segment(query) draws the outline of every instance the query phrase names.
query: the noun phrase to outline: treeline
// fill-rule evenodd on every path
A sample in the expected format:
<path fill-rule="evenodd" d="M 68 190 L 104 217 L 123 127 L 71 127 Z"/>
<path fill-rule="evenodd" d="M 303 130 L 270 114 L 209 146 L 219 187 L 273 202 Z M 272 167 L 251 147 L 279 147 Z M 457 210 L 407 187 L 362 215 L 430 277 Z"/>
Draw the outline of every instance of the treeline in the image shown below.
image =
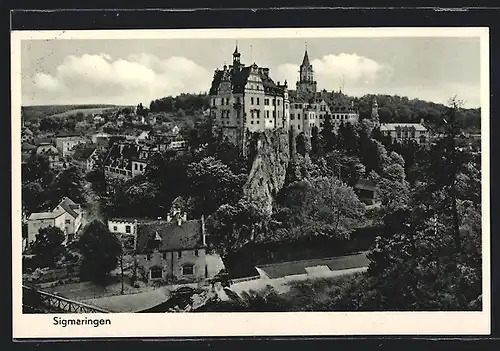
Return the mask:
<path fill-rule="evenodd" d="M 198 111 L 207 109 L 209 106 L 209 98 L 206 93 L 194 94 L 187 94 L 183 93 L 175 97 L 170 96 L 155 100 L 151 101 L 149 108 L 150 112 L 164 112 L 173 113 L 177 112 L 181 110 L 187 113 L 192 113 Z"/>
<path fill-rule="evenodd" d="M 371 116 L 373 99 L 376 98 L 379 108 L 378 110 L 380 122 L 398 122 L 419 123 L 422 119 L 427 123 L 432 124 L 438 122 L 443 113 L 448 109 L 446 105 L 425 101 L 418 99 L 410 99 L 396 95 L 373 95 L 369 94 L 359 98 L 354 98 L 354 103 L 358 110 L 360 115 L 360 119 L 370 118 Z M 480 130 L 481 126 L 481 113 L 480 108 L 464 109 L 458 119 L 463 129 Z"/>
<path fill-rule="evenodd" d="M 49 116 L 62 113 L 73 110 L 80 109 L 110 108 L 117 106 L 116 105 L 106 104 L 89 104 L 87 105 L 47 105 L 25 106 L 21 106 L 21 113 L 23 120 L 27 121 L 34 118 L 38 118 L 38 119 Z"/>

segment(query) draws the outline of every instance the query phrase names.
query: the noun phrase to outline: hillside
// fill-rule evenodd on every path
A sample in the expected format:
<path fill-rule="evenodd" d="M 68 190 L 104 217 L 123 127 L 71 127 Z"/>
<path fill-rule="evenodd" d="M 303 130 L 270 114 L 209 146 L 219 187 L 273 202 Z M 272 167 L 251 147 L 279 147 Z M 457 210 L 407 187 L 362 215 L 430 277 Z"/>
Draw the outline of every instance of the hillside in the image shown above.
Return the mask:
<path fill-rule="evenodd" d="M 79 112 L 86 113 L 95 113 L 100 112 L 107 109 L 118 108 L 122 106 L 106 104 L 89 104 L 87 105 L 46 105 L 24 106 L 21 107 L 22 117 L 27 121 L 34 118 L 55 117 L 66 117 L 70 115 L 75 114 Z"/>
<path fill-rule="evenodd" d="M 404 96 L 392 95 L 373 95 L 369 94 L 359 98 L 353 98 L 355 107 L 359 110 L 360 119 L 370 118 L 371 114 L 372 99 L 376 98 L 379 107 L 378 111 L 380 121 L 388 123 L 393 122 L 418 122 L 423 119 L 426 122 L 432 124 L 438 121 L 446 110 L 446 105 L 417 99 L 410 99 Z M 462 115 L 462 124 L 464 129 L 476 132 L 480 132 L 481 124 L 481 113 L 480 108 L 472 108 L 468 109 L 464 109 Z"/>

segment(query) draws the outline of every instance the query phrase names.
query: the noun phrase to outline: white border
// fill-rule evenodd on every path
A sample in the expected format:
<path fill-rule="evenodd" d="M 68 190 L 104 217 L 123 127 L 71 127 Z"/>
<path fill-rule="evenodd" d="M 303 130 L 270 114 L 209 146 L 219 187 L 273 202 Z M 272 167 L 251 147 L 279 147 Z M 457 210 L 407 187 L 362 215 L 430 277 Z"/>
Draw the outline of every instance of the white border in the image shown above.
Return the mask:
<path fill-rule="evenodd" d="M 13 338 L 125 337 L 163 337 L 228 336 L 272 336 L 355 335 L 486 335 L 490 333 L 490 272 L 489 133 L 489 28 L 400 28 L 274 29 L 207 29 L 185 30 L 104 30 L 82 31 L 15 31 L 11 33 L 12 94 L 12 121 L 20 121 L 21 107 L 21 40 L 106 39 L 176 39 L 245 38 L 318 38 L 393 37 L 480 37 L 481 63 L 482 154 L 483 248 L 483 312 L 358 312 L 248 313 L 144 314 L 114 314 L 94 315 L 111 319 L 112 324 L 95 328 L 91 326 L 75 326 L 63 328 L 53 325 L 53 316 L 80 318 L 85 315 L 54 315 L 50 314 L 32 315 L 23 315 L 21 304 L 21 197 L 20 166 L 21 162 L 20 123 L 12 123 L 12 176 L 13 280 Z"/>

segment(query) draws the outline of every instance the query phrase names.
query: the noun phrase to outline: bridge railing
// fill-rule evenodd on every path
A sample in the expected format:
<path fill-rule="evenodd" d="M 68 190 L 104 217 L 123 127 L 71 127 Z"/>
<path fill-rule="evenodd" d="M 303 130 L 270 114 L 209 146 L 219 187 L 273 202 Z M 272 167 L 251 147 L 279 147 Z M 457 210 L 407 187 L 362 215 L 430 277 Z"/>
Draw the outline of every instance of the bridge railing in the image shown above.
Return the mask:
<path fill-rule="evenodd" d="M 71 300 L 64 297 L 55 295 L 39 290 L 27 286 L 23 286 L 23 305 L 30 306 L 35 308 L 42 306 L 58 311 L 73 313 L 110 313 L 110 311 L 84 303 Z"/>

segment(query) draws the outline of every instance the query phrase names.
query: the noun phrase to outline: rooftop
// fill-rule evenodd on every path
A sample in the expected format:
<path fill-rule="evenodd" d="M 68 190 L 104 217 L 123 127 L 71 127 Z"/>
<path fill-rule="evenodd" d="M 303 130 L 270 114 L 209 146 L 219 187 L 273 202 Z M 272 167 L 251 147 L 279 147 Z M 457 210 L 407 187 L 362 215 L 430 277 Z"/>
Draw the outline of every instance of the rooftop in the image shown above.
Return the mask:
<path fill-rule="evenodd" d="M 37 213 L 33 213 L 29 216 L 28 220 L 35 220 L 50 219 L 54 219 L 60 216 L 66 212 L 63 210 L 58 210 L 60 211 L 42 212 Z"/>
<path fill-rule="evenodd" d="M 203 247 L 202 230 L 202 224 L 200 220 L 193 220 L 181 221 L 180 226 L 175 217 L 171 222 L 164 221 L 160 221 L 148 223 L 140 223 L 137 227 L 137 251 L 143 253 L 152 252 L 155 244 L 155 237 L 159 236 L 161 240 L 158 244 L 159 251 L 169 251 L 188 250 Z"/>
<path fill-rule="evenodd" d="M 294 261 L 263 265 L 256 266 L 266 273 L 270 279 L 280 278 L 292 275 L 307 274 L 309 269 L 317 267 L 327 267 L 330 271 L 367 267 L 369 263 L 366 252 L 345 256 L 315 259 L 309 260 Z"/>
<path fill-rule="evenodd" d="M 374 180 L 364 179 L 359 179 L 356 185 L 355 184 L 355 189 L 368 190 L 373 191 L 376 187 L 376 183 Z"/>
<path fill-rule="evenodd" d="M 66 197 L 64 197 L 58 205 L 59 206 L 61 207 L 74 218 L 78 217 L 78 213 L 75 210 L 79 208 L 79 205 L 78 205 L 70 199 Z"/>
<path fill-rule="evenodd" d="M 422 124 L 418 123 L 385 123 L 381 124 L 380 129 L 382 131 L 392 131 L 397 129 L 398 128 L 413 128 L 417 131 L 425 131 L 427 130 Z"/>

